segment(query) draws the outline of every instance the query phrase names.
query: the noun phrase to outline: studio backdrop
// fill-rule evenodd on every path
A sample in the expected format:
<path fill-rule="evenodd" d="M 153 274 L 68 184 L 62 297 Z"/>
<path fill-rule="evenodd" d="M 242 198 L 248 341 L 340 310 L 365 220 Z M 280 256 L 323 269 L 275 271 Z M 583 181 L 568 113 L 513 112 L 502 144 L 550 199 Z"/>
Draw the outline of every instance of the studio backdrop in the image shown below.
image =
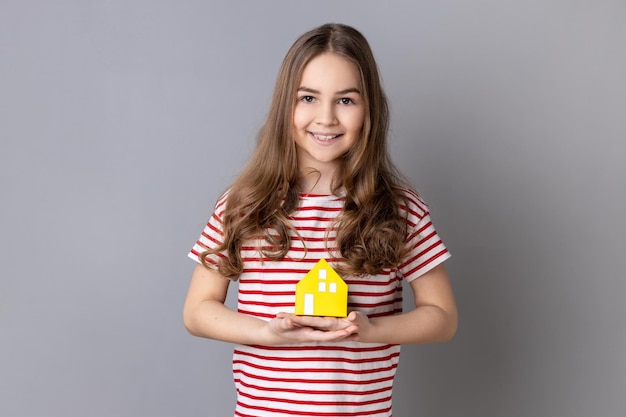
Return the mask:
<path fill-rule="evenodd" d="M 453 256 L 447 263 L 461 314 L 458 335 L 446 345 L 404 346 L 394 390 L 394 415 L 452 417 L 612 417 L 624 415 L 626 378 L 625 227 L 626 203 L 626 3 L 621 0 L 433 1 L 158 1 L 1 0 L 0 15 L 0 416 L 107 417 L 231 416 L 234 405 L 230 344 L 190 337 L 182 325 L 182 305 L 194 264 L 185 256 L 210 215 L 214 203 L 249 156 L 268 109 L 277 70 L 288 47 L 302 32 L 329 21 L 353 25 L 368 38 L 378 61 L 391 106 L 390 150 L 396 163 L 431 207 L 434 223 Z"/>

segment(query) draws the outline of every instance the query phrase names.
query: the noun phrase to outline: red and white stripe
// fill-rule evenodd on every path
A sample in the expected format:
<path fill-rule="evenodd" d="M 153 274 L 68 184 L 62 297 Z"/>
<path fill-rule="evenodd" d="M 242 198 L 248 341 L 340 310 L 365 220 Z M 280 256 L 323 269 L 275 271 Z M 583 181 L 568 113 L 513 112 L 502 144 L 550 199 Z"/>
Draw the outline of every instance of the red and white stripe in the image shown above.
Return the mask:
<path fill-rule="evenodd" d="M 392 386 L 399 358 L 400 346 L 385 344 L 367 344 L 356 342 L 341 342 L 272 346 L 235 346 L 233 357 L 233 374 L 238 396 L 235 417 L 341 416 L 391 416 Z M 266 320 L 272 319 L 278 312 L 294 312 L 295 284 L 324 256 L 332 265 L 333 259 L 326 249 L 325 234 L 331 222 L 343 208 L 343 199 L 335 196 L 302 195 L 299 207 L 292 216 L 292 222 L 303 241 L 293 236 L 292 247 L 284 260 L 276 262 L 261 258 L 253 243 L 243 248 L 244 269 L 238 280 L 238 312 Z M 402 279 L 413 280 L 448 258 L 450 254 L 437 234 L 430 219 L 427 205 L 414 192 L 406 190 L 407 207 L 400 207 L 407 215 L 409 235 L 406 243 L 410 249 L 410 255 L 404 263 L 375 276 L 344 278 L 349 287 L 349 310 L 358 310 L 371 317 L 399 314 L 402 309 Z M 221 221 L 226 200 L 224 195 L 218 202 L 214 213 L 189 255 L 194 261 L 207 248 L 215 247 L 222 240 Z M 208 258 L 209 262 L 216 265 L 220 254 Z M 334 235 L 331 231 L 328 241 L 329 246 L 333 247 Z"/>

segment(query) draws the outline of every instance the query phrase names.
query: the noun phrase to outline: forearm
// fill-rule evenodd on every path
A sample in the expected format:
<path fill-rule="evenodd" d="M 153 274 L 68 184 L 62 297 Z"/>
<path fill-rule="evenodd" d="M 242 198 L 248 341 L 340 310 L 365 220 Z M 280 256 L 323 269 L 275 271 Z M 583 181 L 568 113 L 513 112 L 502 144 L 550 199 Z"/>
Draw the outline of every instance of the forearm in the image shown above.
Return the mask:
<path fill-rule="evenodd" d="M 194 305 L 186 307 L 184 313 L 184 325 L 191 335 L 240 344 L 257 344 L 268 345 L 280 343 L 277 337 L 269 332 L 267 322 L 260 319 L 242 314 L 232 310 L 217 300 L 205 300 Z"/>
<path fill-rule="evenodd" d="M 322 318 L 314 318 L 316 325 L 311 326 L 299 324 L 293 314 L 281 313 L 268 322 L 230 310 L 220 302 L 216 300 L 204 300 L 194 308 L 186 308 L 184 316 L 185 325 L 190 333 L 194 335 L 239 344 L 275 345 L 318 342 L 330 342 L 344 340 L 358 340 L 356 333 L 359 327 L 351 323 L 345 323 L 340 326 L 335 326 L 336 320 L 329 320 Z"/>
<path fill-rule="evenodd" d="M 413 293 L 414 309 L 403 314 L 373 318 L 364 322 L 359 331 L 359 340 L 366 342 L 372 342 L 402 344 L 419 344 L 443 342 L 450 340 L 456 332 L 458 321 L 458 313 L 452 290 L 447 273 L 443 264 L 439 264 L 418 278 L 411 280 L 410 285 Z"/>
<path fill-rule="evenodd" d="M 307 342 L 318 342 L 356 339 L 357 326 L 350 323 L 334 328 L 325 328 L 329 324 L 325 320 L 315 321 L 313 326 L 298 324 L 290 314 L 280 313 L 275 317 L 268 321 L 239 313 L 224 305 L 230 281 L 222 276 L 217 272 L 198 265 L 194 271 L 185 303 L 183 314 L 184 325 L 192 335 L 240 344 L 274 345 Z M 330 321 L 331 326 L 337 323 Z"/>
<path fill-rule="evenodd" d="M 446 342 L 454 336 L 457 328 L 457 311 L 447 311 L 437 306 L 420 306 L 409 312 L 398 315 L 371 318 L 367 327 L 359 331 L 359 341 L 374 343 L 409 344 L 420 344 Z"/>

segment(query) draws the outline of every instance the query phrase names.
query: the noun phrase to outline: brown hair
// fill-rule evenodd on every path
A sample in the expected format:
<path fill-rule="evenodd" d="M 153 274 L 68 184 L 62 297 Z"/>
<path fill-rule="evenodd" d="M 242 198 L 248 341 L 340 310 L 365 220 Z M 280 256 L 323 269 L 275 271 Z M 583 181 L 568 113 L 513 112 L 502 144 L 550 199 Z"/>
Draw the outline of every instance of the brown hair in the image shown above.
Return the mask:
<path fill-rule="evenodd" d="M 201 259 L 206 266 L 206 255 L 226 250 L 227 256 L 220 259 L 219 272 L 228 277 L 236 278 L 244 268 L 240 252 L 243 243 L 262 236 L 268 244 L 260 249 L 263 256 L 273 260 L 284 259 L 290 248 L 290 231 L 295 232 L 287 218 L 297 207 L 300 189 L 296 186 L 299 175 L 295 143 L 292 134 L 292 122 L 297 91 L 304 68 L 311 59 L 325 52 L 333 52 L 354 63 L 360 75 L 360 87 L 366 108 L 361 138 L 342 158 L 339 172 L 333 183 L 333 193 L 345 190 L 345 203 L 344 208 L 331 227 L 337 230 L 336 247 L 328 249 L 343 261 L 335 267 L 339 273 L 346 275 L 372 275 L 398 265 L 405 255 L 406 223 L 398 206 L 405 201 L 401 177 L 391 162 L 387 148 L 387 136 L 389 120 L 388 104 L 382 87 L 376 63 L 368 42 L 361 33 L 352 27 L 340 24 L 325 24 L 301 35 L 287 52 L 278 75 L 267 119 L 259 134 L 256 148 L 250 160 L 229 190 L 223 220 L 224 242 L 218 247 L 202 254 Z"/>

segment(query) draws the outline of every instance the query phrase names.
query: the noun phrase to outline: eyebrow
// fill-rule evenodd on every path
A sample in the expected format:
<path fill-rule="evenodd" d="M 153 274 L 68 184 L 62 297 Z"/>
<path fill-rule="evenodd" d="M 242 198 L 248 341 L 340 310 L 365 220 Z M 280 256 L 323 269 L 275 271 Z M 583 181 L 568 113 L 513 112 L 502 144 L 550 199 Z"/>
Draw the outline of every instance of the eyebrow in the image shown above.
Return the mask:
<path fill-rule="evenodd" d="M 356 88 L 349 88 L 347 89 L 341 90 L 336 92 L 335 95 L 340 95 L 352 93 L 361 94 L 360 90 Z M 309 93 L 316 94 L 320 94 L 320 91 L 303 86 L 299 87 L 297 91 L 307 92 Z"/>

